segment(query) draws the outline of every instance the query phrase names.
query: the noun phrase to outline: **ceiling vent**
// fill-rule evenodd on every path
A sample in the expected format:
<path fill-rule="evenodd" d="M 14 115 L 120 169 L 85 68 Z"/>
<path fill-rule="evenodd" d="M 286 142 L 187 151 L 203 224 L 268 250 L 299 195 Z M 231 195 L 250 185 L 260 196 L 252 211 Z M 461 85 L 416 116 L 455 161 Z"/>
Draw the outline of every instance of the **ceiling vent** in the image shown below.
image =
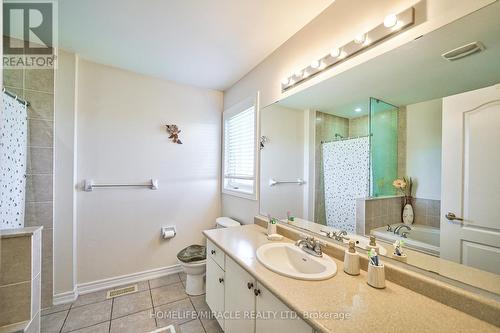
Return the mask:
<path fill-rule="evenodd" d="M 449 61 L 454 61 L 463 58 L 467 56 L 481 51 L 485 49 L 484 45 L 480 42 L 476 41 L 459 47 L 444 53 L 442 56 L 445 59 Z"/>

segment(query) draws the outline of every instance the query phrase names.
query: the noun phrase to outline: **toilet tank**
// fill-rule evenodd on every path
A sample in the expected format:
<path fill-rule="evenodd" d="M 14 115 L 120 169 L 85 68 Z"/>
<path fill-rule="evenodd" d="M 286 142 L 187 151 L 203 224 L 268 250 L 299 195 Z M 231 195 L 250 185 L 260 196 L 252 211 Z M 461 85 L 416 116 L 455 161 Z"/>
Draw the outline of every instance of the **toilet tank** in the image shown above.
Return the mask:
<path fill-rule="evenodd" d="M 220 217 L 216 218 L 216 228 L 223 228 L 239 226 L 241 225 L 240 223 L 228 217 Z"/>

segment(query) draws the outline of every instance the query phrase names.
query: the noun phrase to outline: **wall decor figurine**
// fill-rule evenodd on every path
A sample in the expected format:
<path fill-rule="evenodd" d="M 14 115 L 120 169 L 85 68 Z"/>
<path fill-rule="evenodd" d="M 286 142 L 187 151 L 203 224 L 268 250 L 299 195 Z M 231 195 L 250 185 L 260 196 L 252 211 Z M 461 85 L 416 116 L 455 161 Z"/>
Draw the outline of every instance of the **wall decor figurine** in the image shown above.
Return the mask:
<path fill-rule="evenodd" d="M 178 144 L 182 144 L 182 142 L 179 138 L 179 132 L 180 134 L 181 130 L 179 130 L 178 126 L 174 124 L 170 124 L 172 125 L 166 125 L 166 129 L 168 133 L 169 135 L 170 133 L 169 139 L 172 139 L 173 142 Z"/>

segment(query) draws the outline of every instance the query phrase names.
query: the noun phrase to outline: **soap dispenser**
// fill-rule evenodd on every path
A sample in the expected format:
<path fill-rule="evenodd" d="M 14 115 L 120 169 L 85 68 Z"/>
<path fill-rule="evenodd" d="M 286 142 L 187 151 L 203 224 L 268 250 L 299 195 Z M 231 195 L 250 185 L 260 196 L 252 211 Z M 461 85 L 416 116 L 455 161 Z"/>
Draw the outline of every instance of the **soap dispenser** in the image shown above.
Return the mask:
<path fill-rule="evenodd" d="M 367 247 L 367 250 L 373 249 L 378 255 L 379 253 L 379 245 L 376 244 L 376 240 L 375 236 L 371 235 L 369 239 L 370 239 L 370 241 Z"/>
<path fill-rule="evenodd" d="M 346 251 L 345 249 L 344 264 L 344 270 L 347 274 L 352 275 L 359 275 L 360 273 L 360 268 L 359 255 L 356 251 L 355 246 L 355 241 L 350 240 L 352 241 L 349 241 L 349 247 Z"/>

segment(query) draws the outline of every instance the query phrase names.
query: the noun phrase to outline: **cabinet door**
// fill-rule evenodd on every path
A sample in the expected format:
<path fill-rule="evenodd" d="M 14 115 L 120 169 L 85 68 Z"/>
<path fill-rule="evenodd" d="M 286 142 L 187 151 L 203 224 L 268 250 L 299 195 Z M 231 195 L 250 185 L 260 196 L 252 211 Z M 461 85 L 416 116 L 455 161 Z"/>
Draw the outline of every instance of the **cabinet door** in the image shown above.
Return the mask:
<path fill-rule="evenodd" d="M 224 272 L 213 259 L 209 258 L 207 259 L 206 280 L 206 301 L 212 312 L 214 312 L 217 320 L 222 328 L 224 328 L 224 321 L 222 316 L 224 311 L 224 286 L 225 282 L 224 279 L 225 277 Z"/>
<path fill-rule="evenodd" d="M 303 320 L 295 315 L 295 312 L 292 311 L 268 290 L 257 282 L 256 312 L 257 317 L 256 322 L 256 333 L 284 332 L 291 333 L 312 333 L 313 329 Z"/>
<path fill-rule="evenodd" d="M 255 321 L 254 317 L 255 305 L 255 299 L 254 290 L 256 282 L 252 276 L 231 259 L 226 256 L 225 289 L 225 312 L 232 317 L 225 318 L 225 333 L 254 333 L 255 329 Z"/>

